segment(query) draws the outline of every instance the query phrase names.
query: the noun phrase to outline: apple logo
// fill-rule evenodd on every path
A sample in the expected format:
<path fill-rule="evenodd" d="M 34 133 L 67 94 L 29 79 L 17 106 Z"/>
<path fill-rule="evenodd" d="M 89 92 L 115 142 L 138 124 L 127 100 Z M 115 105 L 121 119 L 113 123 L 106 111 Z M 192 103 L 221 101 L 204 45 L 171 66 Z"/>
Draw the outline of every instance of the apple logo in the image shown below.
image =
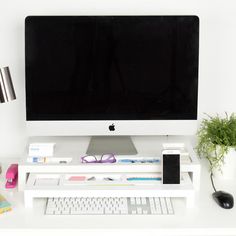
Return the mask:
<path fill-rule="evenodd" d="M 113 124 L 109 126 L 109 130 L 111 131 L 115 131 L 115 125 Z"/>

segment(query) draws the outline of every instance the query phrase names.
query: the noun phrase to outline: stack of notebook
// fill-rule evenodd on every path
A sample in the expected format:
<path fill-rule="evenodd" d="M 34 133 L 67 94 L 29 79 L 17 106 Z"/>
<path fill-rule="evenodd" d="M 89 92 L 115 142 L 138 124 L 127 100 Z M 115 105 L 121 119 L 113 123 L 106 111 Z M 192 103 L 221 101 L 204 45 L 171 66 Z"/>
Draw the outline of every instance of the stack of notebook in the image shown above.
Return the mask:
<path fill-rule="evenodd" d="M 0 214 L 2 214 L 8 211 L 11 211 L 12 209 L 10 203 L 8 202 L 7 201 L 1 194 L 0 196 Z"/>

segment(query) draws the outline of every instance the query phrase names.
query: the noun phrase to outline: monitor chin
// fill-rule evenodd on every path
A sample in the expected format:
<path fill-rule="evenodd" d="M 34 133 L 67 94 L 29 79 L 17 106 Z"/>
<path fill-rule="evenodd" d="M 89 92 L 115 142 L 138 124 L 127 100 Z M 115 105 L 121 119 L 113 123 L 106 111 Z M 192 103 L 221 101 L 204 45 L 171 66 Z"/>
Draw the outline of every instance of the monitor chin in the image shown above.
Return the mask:
<path fill-rule="evenodd" d="M 145 121 L 140 120 L 138 121 L 27 121 L 27 130 L 29 136 L 127 136 L 164 135 L 192 135 L 196 134 L 197 128 L 197 120 L 161 120 Z"/>

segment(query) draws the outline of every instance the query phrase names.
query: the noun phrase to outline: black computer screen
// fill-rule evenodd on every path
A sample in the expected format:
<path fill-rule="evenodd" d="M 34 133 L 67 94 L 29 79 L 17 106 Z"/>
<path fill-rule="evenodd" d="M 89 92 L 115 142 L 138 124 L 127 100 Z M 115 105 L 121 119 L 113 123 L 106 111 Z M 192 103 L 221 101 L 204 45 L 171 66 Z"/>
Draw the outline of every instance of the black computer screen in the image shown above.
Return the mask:
<path fill-rule="evenodd" d="M 28 16 L 25 21 L 26 96 L 26 102 L 27 120 L 192 120 L 197 119 L 198 70 L 199 38 L 199 20 L 197 16 Z"/>

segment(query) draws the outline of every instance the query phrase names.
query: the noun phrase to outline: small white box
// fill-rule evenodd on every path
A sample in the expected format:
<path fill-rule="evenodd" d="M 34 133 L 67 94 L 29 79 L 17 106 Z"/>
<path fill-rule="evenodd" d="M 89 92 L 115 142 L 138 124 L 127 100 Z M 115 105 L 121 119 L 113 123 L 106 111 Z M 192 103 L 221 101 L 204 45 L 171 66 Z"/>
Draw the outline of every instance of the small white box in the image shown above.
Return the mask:
<path fill-rule="evenodd" d="M 31 157 L 49 157 L 53 156 L 54 152 L 54 149 L 55 143 L 33 143 L 29 145 L 29 151 L 28 155 Z"/>

